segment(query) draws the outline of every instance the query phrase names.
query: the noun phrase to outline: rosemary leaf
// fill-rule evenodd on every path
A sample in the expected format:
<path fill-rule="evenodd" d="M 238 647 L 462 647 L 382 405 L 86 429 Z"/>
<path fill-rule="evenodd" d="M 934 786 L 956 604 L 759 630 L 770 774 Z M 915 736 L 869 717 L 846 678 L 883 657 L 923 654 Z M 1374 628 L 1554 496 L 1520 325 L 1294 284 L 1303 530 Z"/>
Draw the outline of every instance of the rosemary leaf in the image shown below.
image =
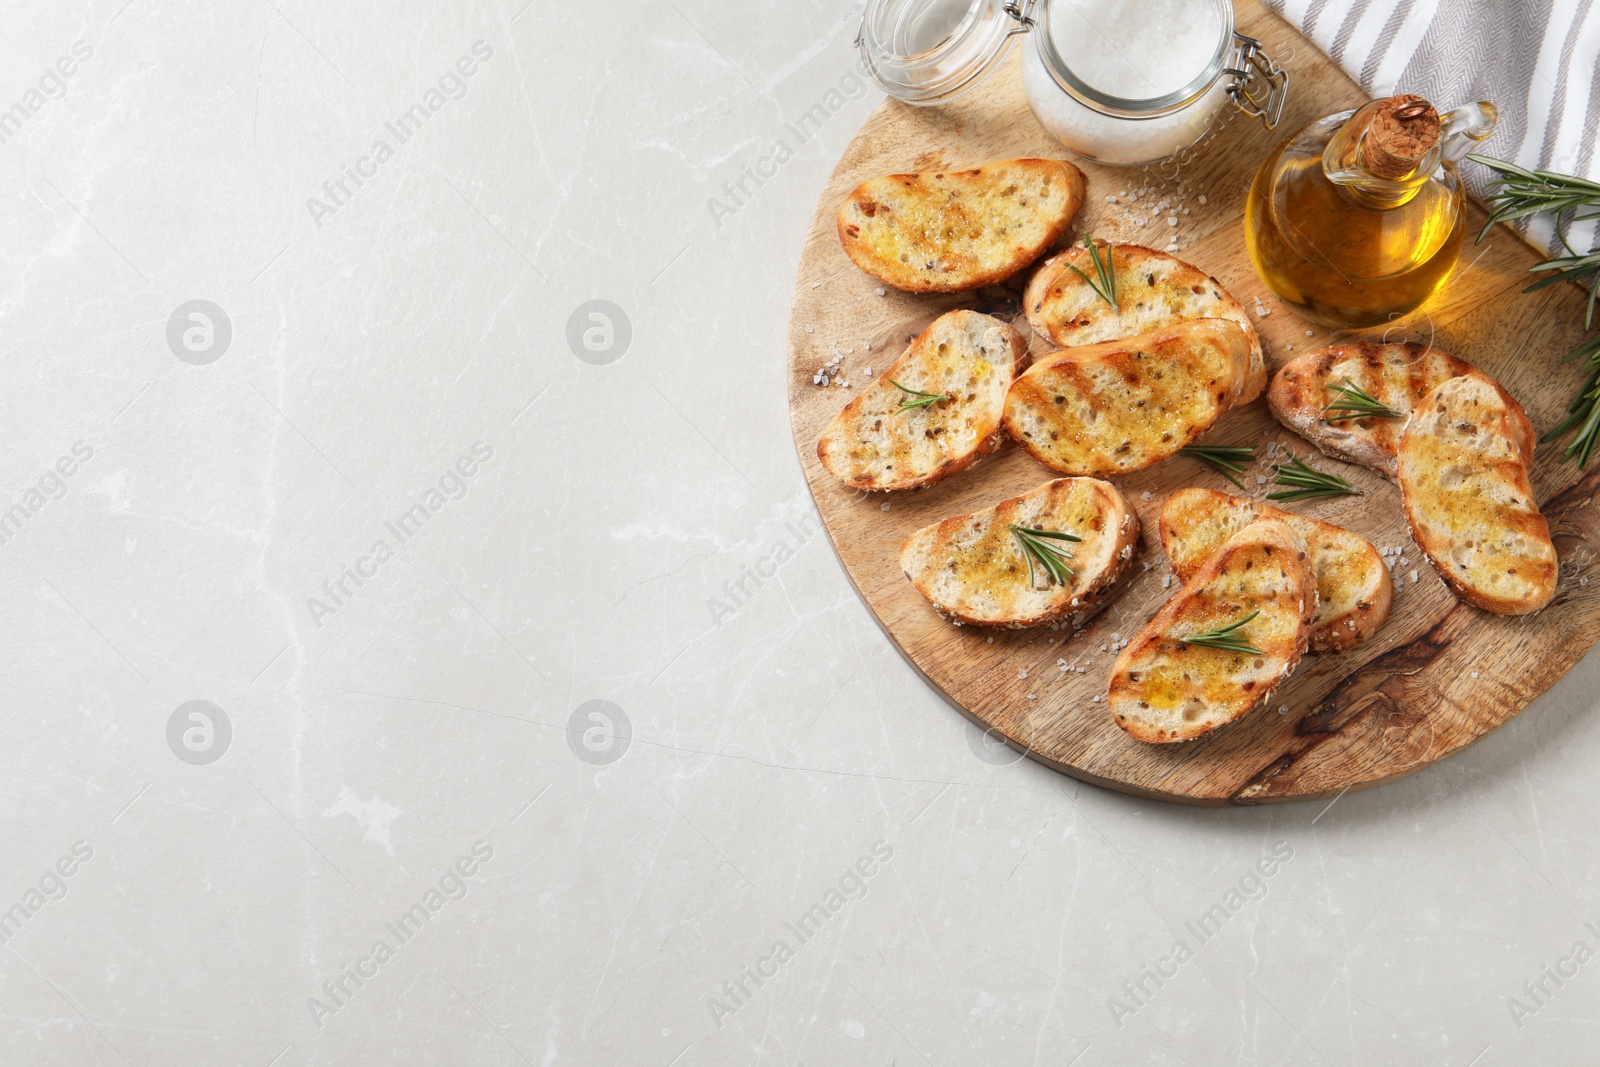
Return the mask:
<path fill-rule="evenodd" d="M 1290 463 L 1274 465 L 1275 477 L 1274 484 L 1292 487 L 1287 491 L 1269 494 L 1267 499 L 1290 501 L 1320 496 L 1361 495 L 1361 491 L 1342 477 L 1313 468 L 1285 448 Z"/>
<path fill-rule="evenodd" d="M 1404 417 L 1400 412 L 1383 404 L 1352 381 L 1346 379 L 1329 386 L 1330 390 L 1338 394 L 1338 398 L 1322 408 L 1324 422 L 1332 423 L 1368 417 L 1388 419 L 1398 419 Z"/>
<path fill-rule="evenodd" d="M 948 395 L 924 392 L 909 388 L 890 378 L 889 382 L 902 392 L 907 395 L 896 410 L 897 414 L 909 409 L 926 407 L 943 400 L 951 399 Z"/>
<path fill-rule="evenodd" d="M 1030 588 L 1036 588 L 1035 563 L 1044 569 L 1050 580 L 1065 587 L 1076 572 L 1065 562 L 1069 557 L 1056 541 L 1081 542 L 1081 537 L 1062 531 L 1049 531 L 1017 524 L 1009 524 L 1008 528 L 1017 542 L 1027 564 Z"/>
<path fill-rule="evenodd" d="M 1087 234 L 1084 239 L 1084 245 L 1088 252 L 1094 267 L 1098 282 L 1076 266 L 1068 263 L 1068 268 L 1081 277 L 1097 295 L 1114 309 L 1118 307 L 1117 300 L 1114 269 L 1109 246 L 1105 248 L 1103 260 L 1099 248 Z"/>
<path fill-rule="evenodd" d="M 1260 614 L 1258 609 L 1243 618 L 1229 624 L 1211 630 L 1181 638 L 1184 643 L 1252 655 L 1261 655 L 1262 651 L 1247 644 L 1241 633 L 1242 628 Z"/>
<path fill-rule="evenodd" d="M 1243 490 L 1244 486 L 1234 475 L 1243 472 L 1247 463 L 1254 459 L 1254 448 L 1247 446 L 1214 446 L 1192 445 L 1180 448 L 1179 453 L 1207 464 L 1233 484 Z"/>
<path fill-rule="evenodd" d="M 1474 154 L 1467 157 L 1495 172 L 1494 184 L 1487 198 L 1492 210 L 1477 239 L 1480 243 L 1495 223 L 1514 221 L 1542 214 L 1551 214 L 1556 235 L 1569 255 L 1549 258 L 1531 267 L 1529 272 L 1545 274 L 1525 288 L 1528 293 L 1565 280 L 1587 289 L 1584 329 L 1593 329 L 1600 292 L 1600 246 L 1580 253 L 1567 238 L 1573 224 L 1600 217 L 1600 183 L 1557 172 L 1527 169 L 1504 160 Z M 1578 431 L 1562 454 L 1583 469 L 1600 443 L 1600 336 L 1590 338 L 1565 358 L 1585 362 L 1590 375 L 1569 405 L 1567 418 L 1540 439 L 1546 441 L 1556 440 L 1572 430 Z"/>

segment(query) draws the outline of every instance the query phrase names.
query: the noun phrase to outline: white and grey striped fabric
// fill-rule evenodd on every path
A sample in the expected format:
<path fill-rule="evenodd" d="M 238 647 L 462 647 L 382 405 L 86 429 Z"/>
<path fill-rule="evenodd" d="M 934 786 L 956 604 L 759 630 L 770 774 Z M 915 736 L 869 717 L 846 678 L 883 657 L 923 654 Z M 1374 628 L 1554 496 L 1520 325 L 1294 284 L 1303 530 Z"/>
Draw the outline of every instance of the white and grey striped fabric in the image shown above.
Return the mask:
<path fill-rule="evenodd" d="M 1500 126 L 1480 151 L 1529 167 L 1555 170 L 1600 180 L 1596 130 L 1600 122 L 1600 4 L 1592 0 L 1266 0 L 1267 5 L 1298 27 L 1374 97 L 1414 91 L 1443 110 L 1471 101 L 1488 100 L 1500 109 Z M 1536 246 L 1552 252 L 1555 242 L 1550 219 L 1541 216 L 1530 225 L 1525 236 Z M 1481 197 L 1488 172 L 1469 162 L 1461 166 L 1470 191 Z M 1581 250 L 1595 243 L 1595 222 L 1573 226 L 1568 239 Z"/>

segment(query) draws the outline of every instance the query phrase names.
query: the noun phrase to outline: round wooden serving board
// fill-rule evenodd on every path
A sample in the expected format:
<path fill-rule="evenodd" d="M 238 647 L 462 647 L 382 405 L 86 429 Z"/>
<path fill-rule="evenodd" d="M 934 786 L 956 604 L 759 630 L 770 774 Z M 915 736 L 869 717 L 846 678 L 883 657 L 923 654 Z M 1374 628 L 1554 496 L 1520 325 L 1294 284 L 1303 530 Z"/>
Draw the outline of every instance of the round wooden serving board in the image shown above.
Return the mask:
<path fill-rule="evenodd" d="M 1324 457 L 1270 418 L 1264 399 L 1229 414 L 1203 440 L 1217 444 L 1287 443 L 1360 486 L 1365 495 L 1287 505 L 1404 551 L 1391 618 L 1373 640 L 1342 656 L 1308 657 L 1267 706 L 1195 743 L 1157 747 L 1132 740 L 1114 724 L 1103 702 L 1115 636 L 1134 634 L 1172 592 L 1154 524 L 1168 494 L 1190 484 L 1234 491 L 1221 477 L 1195 461 L 1177 456 L 1117 482 L 1141 514 L 1143 532 L 1133 580 L 1083 631 L 1002 631 L 953 626 L 936 615 L 897 568 L 898 546 L 918 527 L 1026 492 L 1056 476 L 1012 444 L 941 484 L 911 493 L 867 494 L 848 489 L 821 469 L 814 445 L 827 422 L 933 318 L 954 307 L 974 307 L 1012 319 L 1028 335 L 1016 301 L 1025 273 L 1011 287 L 945 297 L 885 291 L 848 261 L 836 238 L 834 214 L 850 188 L 871 177 L 1030 156 L 1072 158 L 1034 122 L 1021 92 L 1017 50 L 984 86 L 949 106 L 918 109 L 890 101 L 876 111 L 851 143 L 819 199 L 797 275 L 789 341 L 789 392 L 793 431 L 808 483 L 835 549 L 863 599 L 905 657 L 958 708 L 1040 762 L 1079 778 L 1123 791 L 1182 802 L 1216 805 L 1318 797 L 1398 778 L 1461 749 L 1514 717 L 1588 651 L 1600 633 L 1600 582 L 1594 582 L 1599 462 L 1585 476 L 1560 458 L 1560 443 L 1540 447 L 1533 480 L 1561 556 L 1561 584 L 1551 605 L 1534 617 L 1499 618 L 1459 602 L 1442 586 L 1406 532 L 1397 488 L 1372 472 Z M 1290 106 L 1276 134 L 1232 112 L 1184 159 L 1137 171 L 1074 160 L 1088 176 L 1088 200 L 1066 241 L 1084 234 L 1164 248 L 1175 236 L 1179 256 L 1216 277 L 1247 309 L 1267 308 L 1257 322 L 1272 366 L 1340 336 L 1301 321 L 1263 290 L 1247 259 L 1241 221 L 1248 182 L 1271 145 L 1312 119 L 1362 103 L 1361 90 L 1296 32 L 1253 0 L 1237 3 L 1241 31 L 1263 40 L 1294 77 Z M 1479 246 L 1467 245 L 1455 275 L 1427 306 L 1388 329 L 1387 338 L 1428 341 L 1493 373 L 1522 401 L 1541 431 L 1559 421 L 1582 373 L 1559 359 L 1581 339 L 1582 298 L 1570 285 L 1521 294 L 1534 253 L 1509 229 L 1497 228 Z M 1271 490 L 1264 448 L 1243 480 L 1257 499 Z M 1165 197 L 1182 200 L 1176 228 L 1145 206 Z M 812 382 L 838 352 L 846 388 Z M 1145 188 L 1138 204 L 1106 199 Z M 1483 224 L 1476 208 L 1469 234 Z"/>

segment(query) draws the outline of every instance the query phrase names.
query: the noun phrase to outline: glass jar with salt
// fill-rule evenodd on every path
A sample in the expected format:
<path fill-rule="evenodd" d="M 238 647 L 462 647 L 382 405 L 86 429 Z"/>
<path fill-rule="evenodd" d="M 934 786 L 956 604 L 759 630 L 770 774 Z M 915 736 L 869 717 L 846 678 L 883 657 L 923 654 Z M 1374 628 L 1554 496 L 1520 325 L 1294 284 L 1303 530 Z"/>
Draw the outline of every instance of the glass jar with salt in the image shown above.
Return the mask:
<path fill-rule="evenodd" d="M 1288 92 L 1288 74 L 1273 63 L 1255 39 L 1237 33 L 1229 0 L 868 0 L 858 42 L 866 69 L 885 91 L 911 105 L 944 104 L 975 87 L 999 65 L 1018 36 L 1031 36 L 1022 58 L 1023 91 L 1036 118 L 1052 136 L 1077 154 L 1110 165 L 1143 165 L 1169 157 L 1201 138 L 1227 103 L 1276 127 Z"/>

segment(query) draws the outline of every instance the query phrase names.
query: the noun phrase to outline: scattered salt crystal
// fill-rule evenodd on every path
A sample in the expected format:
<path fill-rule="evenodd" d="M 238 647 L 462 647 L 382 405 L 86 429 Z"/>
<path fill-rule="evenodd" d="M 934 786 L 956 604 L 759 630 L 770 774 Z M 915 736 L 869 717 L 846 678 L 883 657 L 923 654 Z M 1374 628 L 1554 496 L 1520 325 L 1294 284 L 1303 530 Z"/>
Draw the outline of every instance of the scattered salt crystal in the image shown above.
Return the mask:
<path fill-rule="evenodd" d="M 880 505 L 880 510 L 884 512 L 888 512 L 891 506 L 889 502 L 886 501 Z"/>
<path fill-rule="evenodd" d="M 1268 480 L 1265 475 L 1257 475 L 1257 484 L 1262 485 L 1266 484 Z"/>
<path fill-rule="evenodd" d="M 1103 644 L 1100 649 L 1103 652 L 1109 651 L 1109 646 L 1104 644 Z"/>
<path fill-rule="evenodd" d="M 1172 580 L 1172 575 L 1168 575 L 1164 576 L 1162 584 L 1163 589 L 1171 588 L 1170 587 Z"/>
<path fill-rule="evenodd" d="M 1478 671 L 1471 672 L 1471 677 L 1475 679 L 1481 677 Z"/>
<path fill-rule="evenodd" d="M 1028 672 L 1025 668 L 1018 671 L 1018 679 L 1026 679 L 1028 676 Z"/>
<path fill-rule="evenodd" d="M 869 366 L 863 369 L 863 375 L 868 377 L 872 376 L 872 370 Z"/>
<path fill-rule="evenodd" d="M 1410 571 L 1410 580 L 1414 585 L 1419 579 L 1419 572 L 1416 568 Z"/>
<path fill-rule="evenodd" d="M 1208 197 L 1202 193 L 1198 198 L 1198 202 L 1202 205 L 1206 205 L 1208 202 Z"/>
<path fill-rule="evenodd" d="M 806 326 L 806 334 L 814 334 L 815 330 L 813 326 Z"/>
<path fill-rule="evenodd" d="M 987 643 L 994 643 L 994 638 L 991 636 L 987 638 Z"/>
<path fill-rule="evenodd" d="M 821 284 L 820 282 L 814 282 L 811 287 L 814 289 L 819 288 Z"/>
<path fill-rule="evenodd" d="M 869 342 L 864 344 L 864 349 L 867 351 L 871 351 L 873 345 Z"/>
<path fill-rule="evenodd" d="M 1028 700 L 1033 701 L 1037 700 L 1037 694 L 1028 694 L 1026 698 Z"/>
<path fill-rule="evenodd" d="M 1114 195 L 1107 195 L 1105 198 L 1106 202 L 1114 204 L 1117 203 L 1117 197 Z"/>
<path fill-rule="evenodd" d="M 1142 491 L 1141 494 L 1141 500 L 1147 502 L 1152 499 L 1152 494 L 1148 491 Z"/>
<path fill-rule="evenodd" d="M 876 294 L 881 297 L 886 296 L 886 289 L 882 286 L 876 288 Z"/>
<path fill-rule="evenodd" d="M 1587 586 L 1589 582 L 1589 578 L 1586 576 L 1582 576 L 1579 581 L 1580 586 Z"/>
<path fill-rule="evenodd" d="M 1103 697 L 1099 695 L 1097 695 L 1092 698 L 1092 703 L 1099 703 L 1102 701 Z"/>
<path fill-rule="evenodd" d="M 1314 336 L 1314 331 L 1308 328 L 1305 332 L 1305 336 Z"/>
<path fill-rule="evenodd" d="M 1289 709 L 1287 705 L 1281 705 L 1279 709 L 1279 714 L 1284 715 L 1288 713 Z"/>
<path fill-rule="evenodd" d="M 1170 227 L 1176 227 L 1178 223 L 1178 220 L 1176 216 L 1170 216 L 1167 218 L 1167 222 Z"/>

